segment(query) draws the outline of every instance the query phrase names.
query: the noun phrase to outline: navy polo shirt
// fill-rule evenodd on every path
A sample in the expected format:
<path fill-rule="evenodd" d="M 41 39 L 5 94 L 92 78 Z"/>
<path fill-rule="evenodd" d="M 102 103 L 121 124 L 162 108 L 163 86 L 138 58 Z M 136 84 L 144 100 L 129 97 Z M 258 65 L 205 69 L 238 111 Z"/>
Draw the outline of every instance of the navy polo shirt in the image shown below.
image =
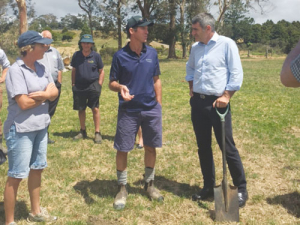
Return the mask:
<path fill-rule="evenodd" d="M 157 103 L 154 88 L 154 84 L 153 77 L 160 75 L 159 63 L 156 50 L 154 48 L 144 45 L 140 56 L 131 50 L 128 43 L 126 46 L 114 54 L 110 74 L 110 81 L 118 81 L 121 85 L 126 85 L 129 90 L 130 94 L 135 96 L 132 100 L 125 102 L 120 93 L 119 94 L 119 110 L 123 109 L 129 112 L 139 112 L 145 110 L 149 110 L 154 107 Z"/>
<path fill-rule="evenodd" d="M 75 80 L 75 86 L 80 89 L 84 89 L 91 85 L 91 84 L 97 80 L 99 80 L 99 69 L 103 69 L 104 66 L 101 57 L 97 52 L 93 51 L 86 57 L 83 55 L 82 51 L 78 51 L 76 52 L 75 52 L 72 58 L 71 65 L 73 67 L 76 69 Z"/>

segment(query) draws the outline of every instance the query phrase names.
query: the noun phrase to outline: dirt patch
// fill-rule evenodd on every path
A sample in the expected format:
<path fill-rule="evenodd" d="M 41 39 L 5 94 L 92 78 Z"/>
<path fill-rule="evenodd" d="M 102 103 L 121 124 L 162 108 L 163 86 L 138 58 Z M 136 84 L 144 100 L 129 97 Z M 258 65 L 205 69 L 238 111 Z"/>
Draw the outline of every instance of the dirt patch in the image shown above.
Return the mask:
<path fill-rule="evenodd" d="M 64 57 L 72 57 L 72 55 L 79 49 L 72 47 L 58 47 L 56 48 L 64 59 Z"/>

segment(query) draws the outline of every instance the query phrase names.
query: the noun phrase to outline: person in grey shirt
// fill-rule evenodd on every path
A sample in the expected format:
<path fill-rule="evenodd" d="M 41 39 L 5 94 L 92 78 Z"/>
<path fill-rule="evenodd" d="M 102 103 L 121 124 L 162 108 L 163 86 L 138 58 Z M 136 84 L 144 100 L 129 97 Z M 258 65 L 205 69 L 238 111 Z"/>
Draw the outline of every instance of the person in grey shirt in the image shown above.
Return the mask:
<path fill-rule="evenodd" d="M 49 70 L 42 64 L 36 61 L 43 58 L 44 52 L 47 50 L 52 39 L 43 38 L 38 32 L 32 31 L 28 31 L 20 35 L 17 43 L 21 53 L 21 57 L 9 68 L 6 79 L 6 86 L 8 102 L 8 113 L 7 118 L 4 124 L 4 132 L 7 146 L 8 164 L 7 180 L 5 186 L 4 196 L 5 224 L 17 225 L 14 221 L 14 214 L 18 188 L 23 178 L 28 178 L 28 188 L 30 199 L 31 207 L 27 222 L 50 222 L 54 221 L 58 218 L 50 215 L 45 208 L 40 206 L 41 175 L 43 171 L 47 166 L 47 128 L 50 122 L 50 118 L 48 111 L 49 101 L 55 100 L 58 95 L 58 90 L 56 88 Z"/>
<path fill-rule="evenodd" d="M 2 76 L 0 78 L 0 84 L 4 83 L 5 81 L 6 76 L 9 66 L 10 68 L 10 63 L 5 53 L 1 48 L 0 50 L 0 66 L 2 66 Z M 1 151 L 5 154 L 7 153 L 7 149 L 2 146 L 3 133 L 2 130 L 2 122 L 0 117 L 0 151 Z M 2 107 L 3 91 L 1 85 L 0 87 L 0 111 Z M 2 162 L 4 162 L 3 160 Z"/>
<path fill-rule="evenodd" d="M 62 71 L 64 68 L 64 66 L 62 58 L 59 52 L 54 47 L 50 46 L 49 45 L 49 49 L 45 52 L 43 59 L 39 60 L 39 62 L 43 63 L 50 71 L 53 79 L 57 88 L 59 92 L 58 96 L 54 101 L 49 103 L 49 114 L 51 118 L 54 114 L 59 101 L 59 99 L 61 92 L 62 75 Z M 46 30 L 45 30 L 41 33 L 44 38 L 52 39 L 52 35 L 50 31 Z M 48 144 L 52 144 L 56 141 L 51 140 L 49 136 L 49 131 L 48 134 Z"/>

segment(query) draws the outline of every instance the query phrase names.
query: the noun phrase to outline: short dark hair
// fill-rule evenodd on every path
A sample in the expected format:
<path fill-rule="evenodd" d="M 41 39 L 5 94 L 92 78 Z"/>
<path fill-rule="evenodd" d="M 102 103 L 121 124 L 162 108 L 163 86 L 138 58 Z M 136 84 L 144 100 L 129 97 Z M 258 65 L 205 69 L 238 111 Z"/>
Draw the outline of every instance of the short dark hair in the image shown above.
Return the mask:
<path fill-rule="evenodd" d="M 131 39 L 130 38 L 131 35 L 129 31 L 130 27 L 127 31 L 127 38 Z M 135 30 L 133 31 L 137 31 L 137 25 L 136 27 L 133 27 L 131 28 Z"/>
<path fill-rule="evenodd" d="M 215 30 L 215 20 L 211 14 L 209 13 L 199 13 L 199 14 L 192 18 L 192 24 L 196 24 L 198 22 L 200 26 L 200 27 L 204 29 L 207 25 L 211 25 L 210 26 L 213 33 Z"/>

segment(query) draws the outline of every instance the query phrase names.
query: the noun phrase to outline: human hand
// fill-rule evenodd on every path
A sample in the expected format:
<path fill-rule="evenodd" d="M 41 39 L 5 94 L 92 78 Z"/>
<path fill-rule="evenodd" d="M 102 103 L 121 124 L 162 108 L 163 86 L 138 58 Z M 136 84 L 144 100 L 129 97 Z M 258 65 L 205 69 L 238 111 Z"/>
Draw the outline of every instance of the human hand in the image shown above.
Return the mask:
<path fill-rule="evenodd" d="M 224 95 L 220 97 L 215 101 L 214 101 L 213 105 L 214 109 L 215 107 L 220 108 L 224 108 L 228 105 L 230 98 L 231 97 L 225 96 Z"/>
<path fill-rule="evenodd" d="M 130 95 L 129 90 L 125 85 L 120 85 L 120 91 L 121 95 L 125 101 L 129 101 L 133 99 L 134 97 L 134 95 Z"/>
<path fill-rule="evenodd" d="M 0 77 L 0 83 L 4 83 L 5 81 L 6 80 L 2 77 Z"/>
<path fill-rule="evenodd" d="M 29 94 L 28 93 L 28 97 L 38 101 L 44 101 L 48 98 L 46 98 L 46 94 L 45 91 L 36 91 L 38 92 L 33 92 Z"/>
<path fill-rule="evenodd" d="M 193 88 L 190 88 L 190 92 L 189 93 L 190 97 L 193 97 Z"/>

